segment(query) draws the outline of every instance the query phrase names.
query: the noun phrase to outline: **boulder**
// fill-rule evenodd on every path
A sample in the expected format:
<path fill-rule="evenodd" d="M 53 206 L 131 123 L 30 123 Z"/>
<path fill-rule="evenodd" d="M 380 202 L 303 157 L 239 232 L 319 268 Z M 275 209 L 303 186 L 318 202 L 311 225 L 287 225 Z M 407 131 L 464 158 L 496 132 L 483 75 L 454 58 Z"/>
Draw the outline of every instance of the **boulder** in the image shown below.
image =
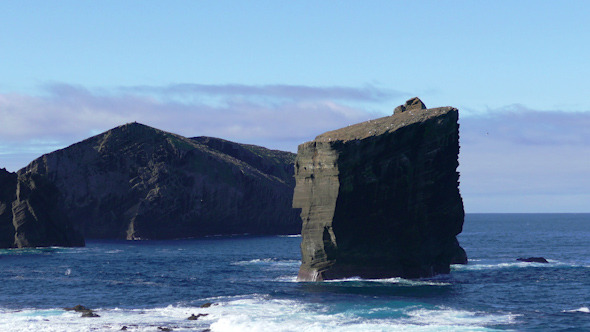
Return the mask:
<path fill-rule="evenodd" d="M 394 114 L 403 113 L 401 112 L 416 110 L 423 110 L 428 108 L 425 105 L 417 96 L 406 101 L 405 104 L 398 106 L 394 109 Z"/>
<path fill-rule="evenodd" d="M 203 304 L 199 307 L 202 308 L 208 308 L 212 306 L 214 304 L 210 302 L 207 302 Z"/>
<path fill-rule="evenodd" d="M 99 315 L 93 312 L 94 311 L 82 305 L 76 305 L 76 306 L 68 308 L 64 308 L 64 310 L 69 311 L 73 311 L 77 312 L 82 313 L 81 317 L 86 318 L 91 318 L 100 317 Z"/>
<path fill-rule="evenodd" d="M 295 166 L 296 184 L 292 207 L 301 209 L 302 229 L 302 263 L 298 276 L 299 281 L 317 281 L 350 277 L 379 278 L 401 277 L 408 278 L 430 277 L 437 274 L 450 272 L 450 264 L 467 262 L 465 251 L 460 247 L 456 237 L 462 230 L 464 215 L 463 203 L 458 187 L 458 164 L 459 142 L 458 110 L 452 107 L 427 109 L 419 99 L 412 99 L 401 106 L 402 111 L 391 116 L 369 121 L 319 135 L 316 139 L 299 146 Z"/>
<path fill-rule="evenodd" d="M 197 320 L 201 317 L 205 317 L 209 315 L 210 314 L 204 314 L 200 313 L 196 315 L 192 314 L 186 319 L 189 320 Z"/>

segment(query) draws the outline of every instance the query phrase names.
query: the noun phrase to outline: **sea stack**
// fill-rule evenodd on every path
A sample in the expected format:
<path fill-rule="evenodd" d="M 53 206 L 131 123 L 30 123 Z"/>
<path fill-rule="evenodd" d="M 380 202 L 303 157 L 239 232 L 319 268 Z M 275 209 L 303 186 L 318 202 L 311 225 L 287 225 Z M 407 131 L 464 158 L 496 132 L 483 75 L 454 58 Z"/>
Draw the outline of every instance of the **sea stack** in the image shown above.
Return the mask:
<path fill-rule="evenodd" d="M 317 281 L 352 277 L 371 278 L 388 278 L 392 277 L 419 278 L 450 272 L 450 264 L 467 262 L 465 251 L 460 247 L 456 237 L 462 230 L 464 209 L 458 186 L 459 182 L 458 165 L 459 141 L 458 109 L 451 107 L 428 108 L 417 98 L 413 98 L 395 109 L 393 115 L 361 123 L 319 135 L 315 140 L 299 145 L 295 166 L 296 184 L 292 207 L 301 209 L 302 229 L 302 263 L 298 276 L 299 281 Z"/>

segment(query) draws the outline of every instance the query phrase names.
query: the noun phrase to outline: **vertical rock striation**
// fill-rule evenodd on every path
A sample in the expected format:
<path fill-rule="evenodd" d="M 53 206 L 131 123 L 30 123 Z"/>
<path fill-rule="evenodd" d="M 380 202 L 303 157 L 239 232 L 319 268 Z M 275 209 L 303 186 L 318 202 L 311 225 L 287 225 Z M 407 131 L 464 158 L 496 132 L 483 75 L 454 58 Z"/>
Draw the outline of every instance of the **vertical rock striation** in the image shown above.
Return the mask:
<path fill-rule="evenodd" d="M 301 226 L 297 213 L 291 206 L 294 185 L 293 170 L 294 154 L 250 145 L 239 144 L 215 138 L 199 137 L 191 139 L 137 123 L 129 123 L 36 159 L 25 168 L 19 171 L 20 175 L 35 174 L 44 176 L 64 194 L 62 204 L 69 218 L 82 229 L 86 238 L 149 239 L 168 239 L 194 237 L 218 234 L 294 234 L 299 232 Z"/>
<path fill-rule="evenodd" d="M 394 115 L 358 124 L 322 134 L 313 141 L 299 145 L 295 166 L 296 186 L 293 199 L 293 207 L 301 209 L 302 229 L 302 264 L 297 279 L 304 281 L 315 281 L 350 277 L 375 278 L 401 277 L 408 278 L 426 277 L 449 272 L 451 263 L 466 263 L 467 259 L 464 251 L 459 245 L 455 236 L 461 232 L 464 218 L 464 209 L 458 186 L 459 175 L 457 171 L 459 147 L 458 110 L 451 107 L 427 109 L 418 98 L 413 98 L 395 110 Z"/>
<path fill-rule="evenodd" d="M 8 172 L 4 169 L 0 169 L 0 248 L 46 247 L 51 246 L 84 246 L 84 240 L 81 234 L 72 224 L 61 208 L 59 202 L 61 195 L 57 188 L 41 176 L 33 174 L 18 176 L 17 174 Z"/>

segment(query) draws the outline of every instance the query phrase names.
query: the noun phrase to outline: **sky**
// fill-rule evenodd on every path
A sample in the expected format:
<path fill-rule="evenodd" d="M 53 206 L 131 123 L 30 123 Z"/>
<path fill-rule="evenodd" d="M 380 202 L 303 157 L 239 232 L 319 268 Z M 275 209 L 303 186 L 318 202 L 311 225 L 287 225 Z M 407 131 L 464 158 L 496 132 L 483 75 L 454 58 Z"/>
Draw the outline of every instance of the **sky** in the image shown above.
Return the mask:
<path fill-rule="evenodd" d="M 391 114 L 395 107 L 418 95 L 428 107 L 453 106 L 460 110 L 460 188 L 466 212 L 590 212 L 590 15 L 589 1 L 196 1 L 0 1 L 0 166 L 14 172 L 42 154 L 59 149 L 122 124 L 135 121 L 189 137 L 209 136 L 296 152 L 298 145 L 326 131 Z"/>

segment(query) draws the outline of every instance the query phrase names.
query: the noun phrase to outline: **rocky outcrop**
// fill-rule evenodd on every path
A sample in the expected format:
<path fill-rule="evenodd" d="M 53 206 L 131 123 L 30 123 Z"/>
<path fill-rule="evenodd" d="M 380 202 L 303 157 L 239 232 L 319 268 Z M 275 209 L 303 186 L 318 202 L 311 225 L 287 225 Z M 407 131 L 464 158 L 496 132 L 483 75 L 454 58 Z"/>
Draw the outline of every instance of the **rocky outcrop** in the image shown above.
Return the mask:
<path fill-rule="evenodd" d="M 543 263 L 550 263 L 543 257 L 530 257 L 526 258 L 518 258 L 515 260 L 519 261 L 524 262 Z"/>
<path fill-rule="evenodd" d="M 315 281 L 350 277 L 375 278 L 401 277 L 408 278 L 426 277 L 449 272 L 451 263 L 466 263 L 467 256 L 455 237 L 463 230 L 464 210 L 458 187 L 458 155 L 459 151 L 458 110 L 451 107 L 427 109 L 419 99 L 415 98 L 396 110 L 395 114 L 322 134 L 313 141 L 299 145 L 295 168 L 296 186 L 292 206 L 301 209 L 302 229 L 302 264 L 297 279 L 304 281 Z"/>
<path fill-rule="evenodd" d="M 289 152 L 275 151 L 255 146 L 239 144 L 215 138 L 199 137 L 191 139 L 136 123 L 131 123 L 113 129 L 58 151 L 42 156 L 20 171 L 20 175 L 36 174 L 44 176 L 64 194 L 61 203 L 70 219 L 82 229 L 86 238 L 153 239 L 187 238 L 217 234 L 294 234 L 299 232 L 301 225 L 296 212 L 291 207 L 294 180 L 292 176 L 295 155 Z"/>
<path fill-rule="evenodd" d="M 0 248 L 9 248 L 64 246 L 84 246 L 84 240 L 80 232 L 72 225 L 59 204 L 60 193 L 56 187 L 41 176 L 34 174 L 19 175 L 8 172 L 4 169 L 0 169 Z"/>

